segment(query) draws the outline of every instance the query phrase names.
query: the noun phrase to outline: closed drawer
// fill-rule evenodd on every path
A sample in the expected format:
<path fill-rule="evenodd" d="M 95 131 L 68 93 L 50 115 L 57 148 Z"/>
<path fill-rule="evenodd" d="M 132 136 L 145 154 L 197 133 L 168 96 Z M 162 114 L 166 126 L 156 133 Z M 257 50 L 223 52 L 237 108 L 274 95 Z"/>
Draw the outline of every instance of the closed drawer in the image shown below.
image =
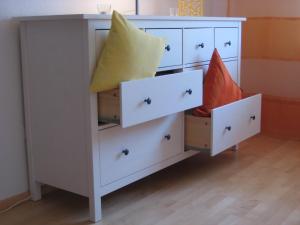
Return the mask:
<path fill-rule="evenodd" d="M 239 84 L 238 68 L 238 61 L 226 61 L 228 62 L 224 62 L 224 63 L 230 74 L 233 80 L 238 84 Z"/>
<path fill-rule="evenodd" d="M 196 107 L 202 104 L 202 79 L 203 74 L 202 70 L 198 70 L 187 72 L 137 80 L 120 83 L 120 92 L 116 91 L 108 93 L 98 94 L 98 105 L 99 119 L 105 122 L 116 122 L 120 121 L 121 126 L 124 128 L 145 122 L 192 108 Z"/>
<path fill-rule="evenodd" d="M 238 84 L 239 84 L 238 61 L 236 60 L 232 60 L 234 61 L 224 61 L 224 63 L 230 74 L 233 80 Z M 202 69 L 203 70 L 204 78 L 206 74 L 209 67 L 209 65 L 208 64 L 204 64 L 202 65 L 185 68 L 185 71 L 189 71 L 198 70 Z"/>
<path fill-rule="evenodd" d="M 136 126 L 124 129 L 119 126 L 103 130 L 99 132 L 100 165 L 101 184 L 105 185 L 135 173 L 178 154 L 182 153 L 184 148 L 183 122 L 184 118 L 183 113 L 179 113 Z"/>
<path fill-rule="evenodd" d="M 199 62 L 208 61 L 210 60 L 214 49 L 214 29 L 212 28 L 197 28 L 193 29 L 185 29 L 184 32 L 184 49 L 183 47 L 184 55 L 184 64 L 190 64 Z"/>
<path fill-rule="evenodd" d="M 211 154 L 212 156 L 216 155 L 246 139 L 260 132 L 261 116 L 261 93 L 224 106 L 216 108 L 212 112 L 211 118 L 196 117 L 191 115 L 186 115 L 185 122 L 185 143 L 187 150 L 192 149 L 210 149 Z"/>
<path fill-rule="evenodd" d="M 215 46 L 218 50 L 222 58 L 226 58 L 237 57 L 238 55 L 238 45 L 239 35 L 238 28 L 215 28 Z"/>
<path fill-rule="evenodd" d="M 146 29 L 146 32 L 152 34 L 152 35 L 164 38 L 166 41 L 166 45 L 164 54 L 162 58 L 161 63 L 159 67 L 167 67 L 182 66 L 182 29 Z"/>

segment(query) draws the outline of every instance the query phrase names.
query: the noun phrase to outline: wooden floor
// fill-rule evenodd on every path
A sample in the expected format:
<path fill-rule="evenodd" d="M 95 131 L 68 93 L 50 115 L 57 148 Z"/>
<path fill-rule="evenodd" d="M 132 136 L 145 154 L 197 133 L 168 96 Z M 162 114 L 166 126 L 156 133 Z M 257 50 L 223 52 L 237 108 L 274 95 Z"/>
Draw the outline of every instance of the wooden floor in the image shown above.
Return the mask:
<path fill-rule="evenodd" d="M 153 175 L 106 196 L 103 200 L 103 221 L 98 225 L 235 225 L 280 225 L 300 225 L 300 142 L 294 141 L 282 140 L 264 136 L 257 136 L 241 144 L 240 150 L 236 155 L 229 151 L 214 158 L 210 158 L 204 154 L 196 156 Z M 88 225 L 88 199 L 69 193 L 59 191 L 46 195 L 40 202 L 27 202 L 7 213 L 0 216 L 0 225 L 50 225 L 54 224 L 69 225 Z"/>

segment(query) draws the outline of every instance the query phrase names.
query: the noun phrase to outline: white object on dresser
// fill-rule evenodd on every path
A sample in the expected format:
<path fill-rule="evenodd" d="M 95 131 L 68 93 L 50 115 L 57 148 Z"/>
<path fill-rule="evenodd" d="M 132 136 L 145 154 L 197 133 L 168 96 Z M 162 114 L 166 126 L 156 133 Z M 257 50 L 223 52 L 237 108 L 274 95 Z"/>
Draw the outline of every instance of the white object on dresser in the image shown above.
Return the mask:
<path fill-rule="evenodd" d="M 239 84 L 240 78 L 241 48 L 241 23 L 243 18 L 172 17 L 127 16 L 136 26 L 150 33 L 167 38 L 166 52 L 158 71 L 176 70 L 182 73 L 135 81 L 121 82 L 120 96 L 103 96 L 110 110 L 104 110 L 107 117 L 119 117 L 121 125 L 113 124 L 98 125 L 98 105 L 97 94 L 89 92 L 89 84 L 99 55 L 111 24 L 110 16 L 90 15 L 64 15 L 62 16 L 43 16 L 18 18 L 21 22 L 21 32 L 23 79 L 27 145 L 30 176 L 30 189 L 33 201 L 41 198 L 40 184 L 46 184 L 88 197 L 90 204 L 90 221 L 97 221 L 101 220 L 101 200 L 102 196 L 197 153 L 197 151 L 185 151 L 185 141 L 189 149 L 210 148 L 214 155 L 258 132 L 260 128 L 260 96 L 255 96 L 215 109 L 209 127 L 201 126 L 203 118 L 192 118 L 194 127 L 189 125 L 190 114 L 186 116 L 186 125 L 183 111 L 198 106 L 202 103 L 202 69 L 206 72 L 213 49 L 217 47 L 234 80 Z M 222 130 L 228 126 L 227 121 L 239 131 L 239 135 L 231 138 L 226 138 Z M 143 108 L 136 110 L 137 104 L 142 104 Z M 194 141 L 196 131 L 200 136 Z M 203 137 L 204 142 L 196 142 Z M 256 117 L 255 123 L 250 119 Z"/>

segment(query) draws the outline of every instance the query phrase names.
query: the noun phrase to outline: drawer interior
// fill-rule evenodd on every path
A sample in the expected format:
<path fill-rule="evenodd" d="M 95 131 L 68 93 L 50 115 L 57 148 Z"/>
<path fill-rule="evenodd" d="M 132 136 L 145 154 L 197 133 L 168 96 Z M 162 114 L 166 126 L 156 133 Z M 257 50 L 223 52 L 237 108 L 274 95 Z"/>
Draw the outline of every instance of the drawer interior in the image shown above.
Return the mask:
<path fill-rule="evenodd" d="M 120 93 L 119 89 L 115 89 L 110 91 L 99 93 L 97 94 L 98 104 L 98 120 L 99 124 L 112 123 L 120 124 Z"/>
<path fill-rule="evenodd" d="M 191 114 L 186 114 L 185 117 L 185 144 L 187 149 L 191 149 L 190 148 L 199 150 L 210 149 L 211 147 L 211 118 L 209 117 L 198 117 L 194 116 Z"/>
<path fill-rule="evenodd" d="M 246 139 L 260 132 L 261 125 L 261 94 L 258 94 L 214 109 L 210 118 L 200 117 L 196 117 L 190 114 L 185 115 L 185 140 L 186 150 L 205 150 L 209 149 L 212 156 L 214 156 L 220 153 Z"/>

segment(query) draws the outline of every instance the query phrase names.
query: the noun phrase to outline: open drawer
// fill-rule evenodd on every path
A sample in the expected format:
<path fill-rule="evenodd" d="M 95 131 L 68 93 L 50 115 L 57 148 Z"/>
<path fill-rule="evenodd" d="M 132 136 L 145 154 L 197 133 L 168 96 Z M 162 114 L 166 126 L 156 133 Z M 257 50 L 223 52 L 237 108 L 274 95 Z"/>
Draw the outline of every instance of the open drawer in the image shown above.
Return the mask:
<path fill-rule="evenodd" d="M 246 139 L 260 132 L 261 124 L 261 93 L 217 108 L 212 111 L 211 118 L 201 117 L 196 117 L 192 115 L 185 115 L 185 140 L 186 150 L 195 150 L 209 149 L 212 156 L 216 155 Z"/>
<path fill-rule="evenodd" d="M 199 106 L 202 104 L 202 88 L 203 70 L 197 70 L 150 78 L 121 82 L 119 90 L 98 94 L 98 116 L 100 121 L 120 123 L 123 128 L 129 127 L 135 125 L 168 115 L 179 112 Z"/>

